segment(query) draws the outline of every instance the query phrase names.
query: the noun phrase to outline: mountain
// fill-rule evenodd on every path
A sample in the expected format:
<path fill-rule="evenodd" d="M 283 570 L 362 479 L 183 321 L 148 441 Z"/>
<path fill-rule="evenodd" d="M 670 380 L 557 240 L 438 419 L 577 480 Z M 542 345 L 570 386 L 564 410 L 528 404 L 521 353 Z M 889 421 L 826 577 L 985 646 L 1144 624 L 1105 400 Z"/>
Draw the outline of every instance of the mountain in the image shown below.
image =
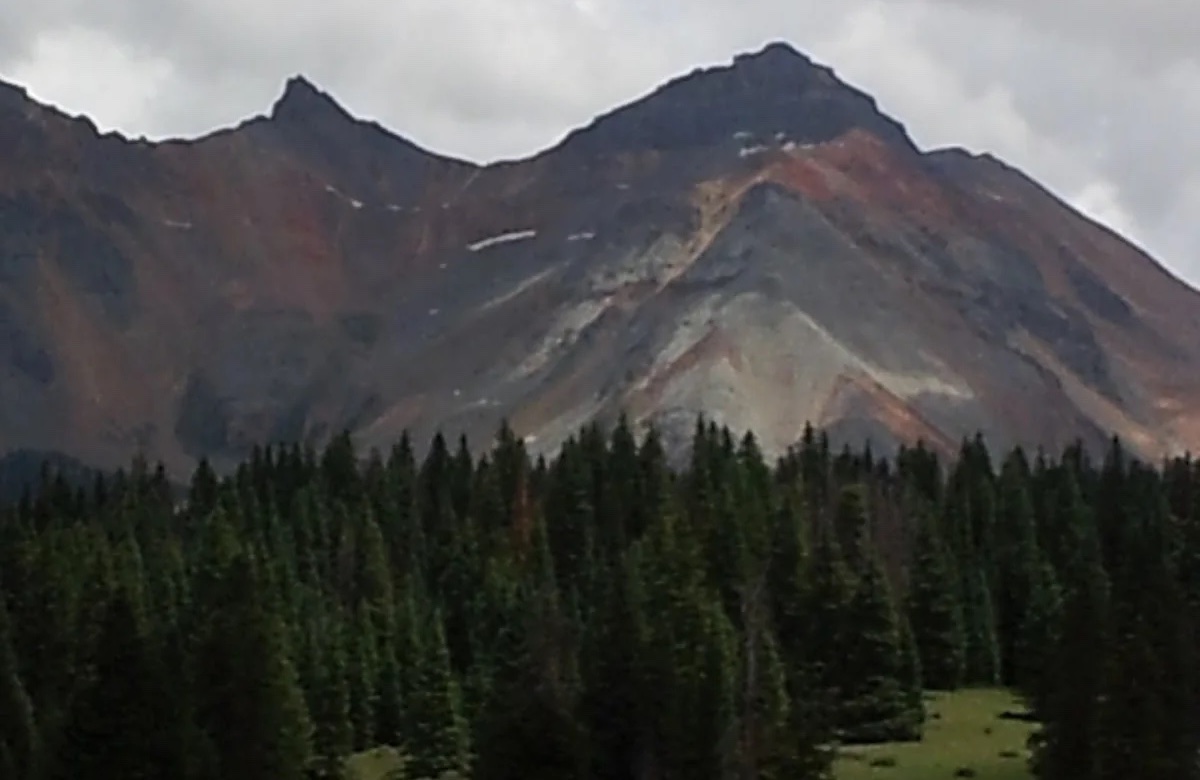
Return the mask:
<path fill-rule="evenodd" d="M 292 78 L 268 114 L 199 139 L 158 143 L 129 140 L 36 103 L 16 87 L 0 87 L 0 398 L 0 450 L 54 450 L 102 467 L 122 466 L 138 450 L 181 472 L 202 455 L 227 463 L 258 442 L 325 437 L 348 427 L 365 446 L 386 446 L 406 428 L 422 440 L 437 429 L 486 439 L 505 417 L 533 449 L 551 450 L 579 424 L 628 412 L 636 421 L 657 423 L 674 447 L 690 435 L 697 413 L 755 433 L 769 452 L 794 443 L 809 420 L 840 440 L 886 449 L 920 438 L 945 451 L 978 430 L 995 444 L 1058 447 L 1076 438 L 1100 446 L 1111 431 L 1147 457 L 1200 447 L 1200 296 L 1131 244 L 1076 212 L 1031 179 L 994 158 L 953 149 L 923 151 L 866 95 L 785 44 L 773 44 L 722 66 L 696 70 L 602 117 L 530 159 L 482 166 L 433 154 L 375 124 L 356 119 L 306 79 Z"/>

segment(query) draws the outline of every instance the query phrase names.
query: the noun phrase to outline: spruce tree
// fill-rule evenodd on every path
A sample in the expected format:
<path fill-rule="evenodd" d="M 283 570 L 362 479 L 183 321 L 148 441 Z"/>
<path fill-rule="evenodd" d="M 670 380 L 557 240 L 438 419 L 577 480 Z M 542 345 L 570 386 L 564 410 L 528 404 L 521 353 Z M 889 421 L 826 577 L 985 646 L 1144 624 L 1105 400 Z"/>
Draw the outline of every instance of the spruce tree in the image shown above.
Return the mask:
<path fill-rule="evenodd" d="M 899 620 L 893 603 L 890 589 L 879 560 L 870 552 L 847 611 L 846 624 L 853 637 L 841 650 L 846 656 L 841 685 L 845 697 L 839 709 L 838 718 L 844 741 L 848 743 L 879 742 L 917 738 L 919 733 L 909 711 L 909 693 L 903 680 L 904 654 Z"/>
<path fill-rule="evenodd" d="M 814 718 L 833 724 L 841 723 L 837 713 L 839 704 L 847 695 L 847 681 L 854 673 L 848 670 L 845 650 L 859 628 L 852 622 L 851 601 L 854 595 L 854 581 L 842 559 L 839 546 L 833 534 L 822 528 L 817 531 L 817 538 L 807 575 L 802 651 L 807 683 L 805 687 L 811 694 L 816 711 Z"/>
<path fill-rule="evenodd" d="M 62 780 L 149 780 L 183 776 L 186 766 L 184 717 L 175 700 L 163 694 L 171 687 L 164 665 L 140 627 L 134 606 L 124 592 L 119 590 L 107 608 L 91 667 L 91 677 L 73 699 L 54 752 L 56 760 L 51 775 Z"/>
<path fill-rule="evenodd" d="M 1046 689 L 1036 712 L 1042 724 L 1033 741 L 1035 770 L 1043 777 L 1100 778 L 1103 734 L 1102 704 L 1111 663 L 1110 582 L 1102 560 L 1095 527 L 1081 495 L 1073 472 L 1062 469 L 1058 492 L 1059 554 L 1063 556 L 1064 597 L 1059 631 L 1044 674 L 1051 683 Z"/>
<path fill-rule="evenodd" d="M 409 771 L 414 780 L 434 780 L 444 773 L 453 772 L 466 776 L 471 766 L 470 734 L 462 713 L 461 691 L 452 670 L 441 617 L 435 613 L 417 641 L 419 659 L 407 698 L 406 707 L 407 724 L 405 750 L 410 757 Z"/>
<path fill-rule="evenodd" d="M 965 640 L 965 679 L 969 684 L 979 686 L 994 686 L 1000 682 L 1000 655 L 995 623 L 992 595 L 985 570 L 974 563 L 962 576 L 964 593 L 963 593 Z"/>
<path fill-rule="evenodd" d="M 22 682 L 16 656 L 11 640 L 9 620 L 2 592 L 0 590 L 0 776 L 10 777 L 14 780 L 35 780 L 41 751 L 39 734 L 33 704 Z"/>
<path fill-rule="evenodd" d="M 311 631 L 308 641 L 308 652 L 311 658 L 307 683 L 309 713 L 314 723 L 313 740 L 313 751 L 315 758 L 315 774 L 322 778 L 339 778 L 344 760 L 354 749 L 354 732 L 351 716 L 351 696 L 346 645 L 345 628 L 340 617 L 325 618 L 324 626 L 318 631 Z"/>
<path fill-rule="evenodd" d="M 293 663 L 287 654 L 285 630 L 278 618 L 266 611 L 251 560 L 239 554 L 218 582 L 217 594 L 195 655 L 197 666 L 194 676 L 198 690 L 197 719 L 213 750 L 215 776 L 225 780 L 257 780 L 266 776 L 280 780 L 299 780 L 306 775 L 312 756 L 312 724 Z"/>
<path fill-rule="evenodd" d="M 908 597 L 908 615 L 926 686 L 935 690 L 955 690 L 962 684 L 965 672 L 965 640 L 961 607 L 955 574 L 948 562 L 948 554 L 931 519 L 926 517 L 921 520 L 914 548 Z"/>

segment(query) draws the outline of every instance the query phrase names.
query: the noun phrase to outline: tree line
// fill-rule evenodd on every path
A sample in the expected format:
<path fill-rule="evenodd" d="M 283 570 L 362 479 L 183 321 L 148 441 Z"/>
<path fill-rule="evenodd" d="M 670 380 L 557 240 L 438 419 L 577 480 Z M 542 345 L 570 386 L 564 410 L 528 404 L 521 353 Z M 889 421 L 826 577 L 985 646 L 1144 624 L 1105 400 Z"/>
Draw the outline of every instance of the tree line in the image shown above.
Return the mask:
<path fill-rule="evenodd" d="M 947 462 L 921 444 L 880 459 L 868 449 L 836 451 L 813 429 L 786 455 L 769 463 L 754 440 L 700 419 L 686 466 L 673 469 L 654 429 L 639 437 L 623 418 L 611 431 L 585 426 L 552 459 L 534 458 L 506 425 L 482 454 L 437 435 L 421 459 L 406 435 L 388 452 L 358 453 L 346 434 L 319 448 L 295 445 L 258 448 L 232 474 L 220 477 L 201 461 L 181 503 L 162 469 L 136 459 L 130 468 L 80 488 L 51 471 L 0 519 L 0 777 L 27 780 L 335 778 L 350 753 L 381 745 L 396 746 L 406 758 L 402 778 L 677 780 L 827 777 L 838 745 L 922 739 L 925 691 L 1003 685 L 1020 690 L 1038 727 L 1031 744 L 1033 769 L 1046 780 L 1196 778 L 1200 731 L 1200 464 L 1185 457 L 1154 466 L 1127 456 L 1117 439 L 1099 463 L 1076 445 L 1055 456 L 1014 449 L 997 462 L 978 436 Z"/>

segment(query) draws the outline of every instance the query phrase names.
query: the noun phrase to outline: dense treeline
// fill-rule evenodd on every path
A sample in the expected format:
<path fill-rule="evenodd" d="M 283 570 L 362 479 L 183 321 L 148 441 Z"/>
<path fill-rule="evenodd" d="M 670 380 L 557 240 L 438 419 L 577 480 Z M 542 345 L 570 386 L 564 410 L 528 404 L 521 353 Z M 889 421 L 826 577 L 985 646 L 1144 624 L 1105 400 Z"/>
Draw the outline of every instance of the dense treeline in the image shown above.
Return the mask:
<path fill-rule="evenodd" d="M 0 534 L 0 777 L 21 780 L 164 778 L 251 780 L 336 776 L 347 754 L 381 744 L 404 749 L 406 777 L 643 779 L 814 778 L 827 775 L 835 744 L 921 738 L 924 690 L 1005 684 L 1023 691 L 1038 722 L 1033 764 L 1048 779 L 1195 778 L 1200 734 L 1200 465 L 1181 459 L 1155 469 L 1128 459 L 1117 444 L 1099 465 L 1074 447 L 1056 459 L 1014 451 L 995 467 L 982 441 L 968 441 L 951 465 L 919 446 L 888 462 L 865 452 L 834 454 L 814 432 L 776 464 L 767 464 L 754 441 L 700 422 L 687 469 L 671 470 L 656 433 L 638 440 L 624 422 L 610 433 L 586 427 L 551 462 L 532 459 L 507 427 L 483 456 L 437 437 L 419 463 L 408 439 L 361 461 L 344 435 L 319 452 L 294 446 L 261 450 L 225 480 L 202 463 L 181 506 L 162 473 L 141 463 L 84 491 L 54 479 L 5 514 Z"/>

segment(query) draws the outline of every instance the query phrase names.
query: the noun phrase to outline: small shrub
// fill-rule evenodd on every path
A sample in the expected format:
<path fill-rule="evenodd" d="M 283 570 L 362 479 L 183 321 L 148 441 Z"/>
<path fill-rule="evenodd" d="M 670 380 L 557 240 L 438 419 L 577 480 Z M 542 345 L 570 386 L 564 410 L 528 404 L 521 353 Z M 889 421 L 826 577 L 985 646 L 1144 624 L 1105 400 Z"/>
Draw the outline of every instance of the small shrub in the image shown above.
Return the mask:
<path fill-rule="evenodd" d="M 1017 759 L 1021 757 L 1019 752 L 1014 750 L 1008 749 L 1010 750 L 1004 750 L 999 753 L 999 757 L 1006 759 Z"/>
<path fill-rule="evenodd" d="M 976 770 L 970 767 L 960 767 L 955 771 L 954 776 L 957 778 L 973 778 L 977 776 Z"/>
<path fill-rule="evenodd" d="M 985 727 L 983 731 L 984 735 L 990 736 L 994 733 L 992 728 L 990 727 Z"/>
<path fill-rule="evenodd" d="M 891 768 L 897 766 L 897 759 L 892 756 L 880 756 L 870 760 L 870 766 L 877 768 Z"/>

